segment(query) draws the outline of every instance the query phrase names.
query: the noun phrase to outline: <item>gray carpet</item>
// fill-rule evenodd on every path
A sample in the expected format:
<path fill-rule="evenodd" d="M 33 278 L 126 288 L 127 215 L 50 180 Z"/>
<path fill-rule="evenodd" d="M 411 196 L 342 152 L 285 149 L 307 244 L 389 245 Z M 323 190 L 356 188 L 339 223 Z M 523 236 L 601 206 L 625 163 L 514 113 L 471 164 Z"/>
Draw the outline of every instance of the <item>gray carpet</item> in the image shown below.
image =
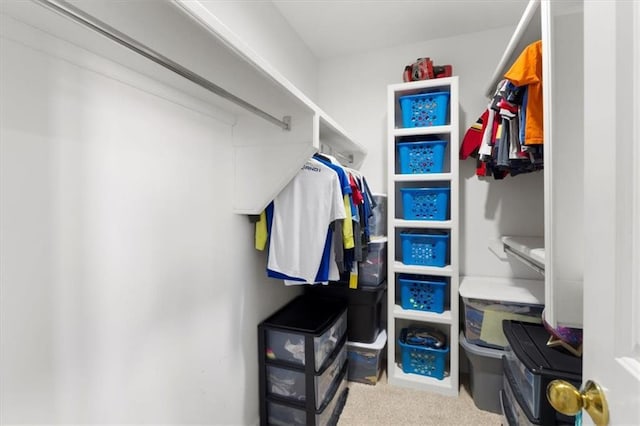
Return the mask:
<path fill-rule="evenodd" d="M 458 426 L 471 425 L 501 425 L 502 415 L 480 410 L 475 406 L 469 391 L 467 375 L 462 375 L 459 397 L 448 397 L 428 392 L 408 389 L 388 385 L 385 372 L 380 380 L 375 386 L 353 382 L 348 382 L 349 388 L 348 398 L 337 426 L 367 425 L 403 426 L 414 425 L 454 425 Z"/>

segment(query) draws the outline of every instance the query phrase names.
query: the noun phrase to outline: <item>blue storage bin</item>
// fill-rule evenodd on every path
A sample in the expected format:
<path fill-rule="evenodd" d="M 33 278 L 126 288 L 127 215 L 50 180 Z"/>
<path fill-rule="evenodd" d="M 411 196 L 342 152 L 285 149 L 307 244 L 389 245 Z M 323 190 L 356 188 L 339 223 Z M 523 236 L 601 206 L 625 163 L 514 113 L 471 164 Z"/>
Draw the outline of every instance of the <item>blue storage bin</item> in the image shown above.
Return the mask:
<path fill-rule="evenodd" d="M 411 278 L 413 277 L 401 277 L 399 279 L 401 298 L 401 305 L 403 309 L 407 309 L 440 313 L 444 313 L 445 293 L 447 285 L 446 280 L 424 279 L 421 277 Z"/>
<path fill-rule="evenodd" d="M 401 349 L 401 355 L 402 369 L 404 373 L 410 373 L 432 377 L 439 380 L 443 379 L 445 375 L 446 359 L 450 347 L 440 348 L 440 349 L 406 343 L 407 328 L 402 328 L 398 343 Z"/>
<path fill-rule="evenodd" d="M 449 240 L 449 234 L 429 234 L 407 233 L 401 233 L 402 259 L 403 263 L 407 265 L 414 265 L 443 267 L 446 265 Z"/>
<path fill-rule="evenodd" d="M 400 174 L 416 174 L 439 173 L 443 172 L 444 155 L 447 142 L 439 139 L 434 141 L 403 142 L 397 143 L 398 154 L 400 169 Z"/>
<path fill-rule="evenodd" d="M 403 211 L 403 218 L 409 220 L 448 220 L 448 212 L 450 188 L 446 187 L 440 188 L 401 188 Z"/>
<path fill-rule="evenodd" d="M 437 126 L 446 124 L 450 92 L 433 92 L 427 93 L 403 96 L 399 98 L 402 114 L 403 127 L 408 128 L 432 126 Z"/>

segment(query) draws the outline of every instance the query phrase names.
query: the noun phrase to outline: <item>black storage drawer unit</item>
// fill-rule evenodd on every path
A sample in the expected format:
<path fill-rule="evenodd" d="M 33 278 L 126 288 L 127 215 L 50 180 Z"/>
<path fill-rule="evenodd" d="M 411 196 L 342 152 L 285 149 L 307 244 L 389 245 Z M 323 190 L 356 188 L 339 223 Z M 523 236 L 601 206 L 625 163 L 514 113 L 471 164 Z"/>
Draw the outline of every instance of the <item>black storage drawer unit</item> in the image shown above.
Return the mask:
<path fill-rule="evenodd" d="M 504 385 L 505 400 L 511 405 L 512 413 L 522 413 L 528 420 L 529 424 L 553 425 L 574 423 L 575 418 L 563 415 L 555 411 L 546 398 L 546 387 L 552 380 L 561 379 L 570 382 L 579 389 L 582 381 L 582 359 L 571 354 L 560 348 L 546 346 L 550 335 L 542 325 L 512 321 L 503 321 L 503 330 L 508 342 L 503 359 L 503 367 L 505 378 Z M 518 407 L 513 406 L 518 403 Z"/>
<path fill-rule="evenodd" d="M 375 341 L 381 329 L 382 309 L 384 301 L 383 297 L 387 287 L 386 281 L 376 287 L 361 286 L 355 289 L 349 288 L 347 283 L 343 282 L 331 282 L 327 285 L 320 285 L 308 286 L 305 293 L 315 297 L 325 297 L 344 300 L 348 303 L 347 335 L 350 342 L 371 343 Z"/>
<path fill-rule="evenodd" d="M 291 423 L 297 424 L 302 418 L 308 425 L 314 425 L 321 420 L 323 425 L 334 416 L 333 410 L 337 408 L 341 390 L 347 363 L 346 331 L 347 327 L 347 304 L 344 300 L 312 297 L 303 295 L 295 299 L 259 324 L 258 330 L 260 411 L 261 425 Z"/>

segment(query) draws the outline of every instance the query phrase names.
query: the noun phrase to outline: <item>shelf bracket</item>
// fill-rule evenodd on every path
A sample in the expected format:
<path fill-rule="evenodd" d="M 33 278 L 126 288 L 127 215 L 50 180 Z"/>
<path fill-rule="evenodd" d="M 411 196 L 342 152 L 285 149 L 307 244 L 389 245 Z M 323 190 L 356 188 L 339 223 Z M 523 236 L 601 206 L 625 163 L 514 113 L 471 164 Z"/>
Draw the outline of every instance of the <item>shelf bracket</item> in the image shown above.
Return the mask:
<path fill-rule="evenodd" d="M 283 126 L 283 130 L 290 131 L 291 129 L 292 117 L 290 116 L 284 116 L 282 119 Z"/>

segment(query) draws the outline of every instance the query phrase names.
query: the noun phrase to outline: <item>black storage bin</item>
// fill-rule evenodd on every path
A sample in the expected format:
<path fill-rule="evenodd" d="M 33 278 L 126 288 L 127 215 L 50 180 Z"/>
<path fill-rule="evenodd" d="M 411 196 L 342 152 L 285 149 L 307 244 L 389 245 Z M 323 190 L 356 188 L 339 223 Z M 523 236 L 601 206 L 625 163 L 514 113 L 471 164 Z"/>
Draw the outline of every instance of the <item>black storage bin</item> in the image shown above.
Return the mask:
<path fill-rule="evenodd" d="M 346 331 L 347 323 L 347 304 L 344 300 L 312 297 L 304 295 L 295 299 L 258 325 L 260 416 L 261 425 L 274 424 L 285 422 L 296 424 L 301 420 L 305 424 L 313 425 L 320 421 L 324 424 L 332 418 L 342 392 L 347 363 Z"/>
<path fill-rule="evenodd" d="M 582 381 L 582 359 L 573 355 L 560 347 L 548 347 L 547 342 L 550 336 L 543 325 L 505 320 L 503 324 L 503 331 L 508 342 L 503 358 L 504 382 L 503 391 L 505 395 L 505 399 L 511 407 L 512 412 L 524 420 L 523 414 L 530 424 L 555 425 L 574 424 L 575 417 L 560 414 L 551 406 L 546 397 L 546 387 L 552 380 L 561 379 L 571 383 L 579 389 Z"/>
<path fill-rule="evenodd" d="M 348 311 L 347 330 L 348 340 L 352 342 L 371 343 L 375 341 L 381 328 L 383 297 L 385 293 L 387 285 L 385 282 L 376 287 L 372 287 L 364 286 L 354 289 L 349 288 L 347 284 L 342 282 L 332 282 L 327 285 L 316 285 L 307 287 L 306 294 L 315 297 L 329 298 L 333 299 L 346 301 L 348 304 Z"/>

